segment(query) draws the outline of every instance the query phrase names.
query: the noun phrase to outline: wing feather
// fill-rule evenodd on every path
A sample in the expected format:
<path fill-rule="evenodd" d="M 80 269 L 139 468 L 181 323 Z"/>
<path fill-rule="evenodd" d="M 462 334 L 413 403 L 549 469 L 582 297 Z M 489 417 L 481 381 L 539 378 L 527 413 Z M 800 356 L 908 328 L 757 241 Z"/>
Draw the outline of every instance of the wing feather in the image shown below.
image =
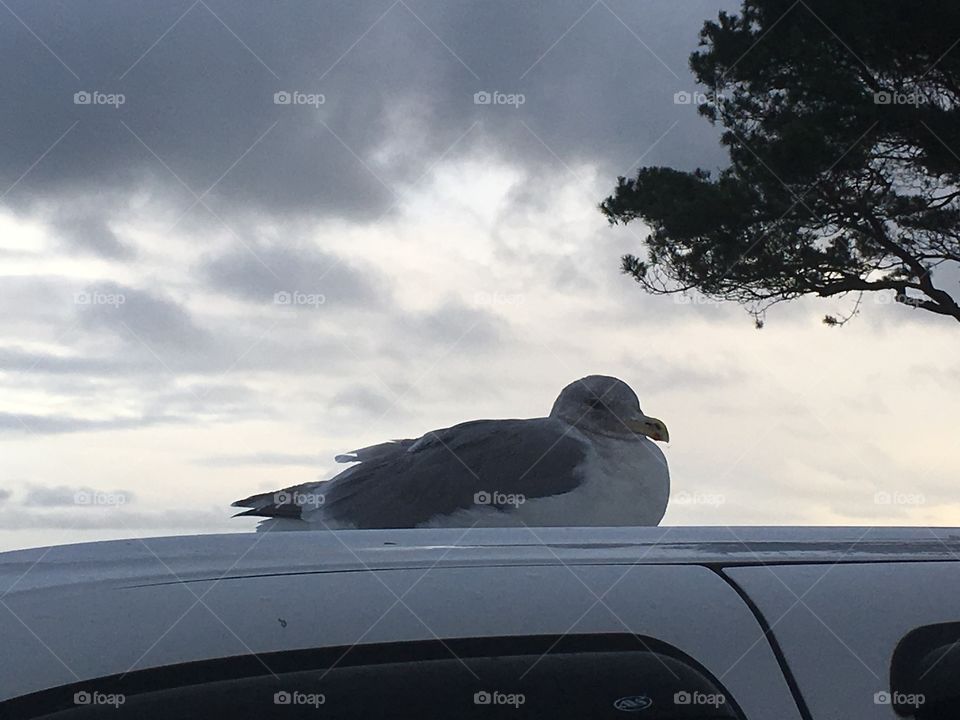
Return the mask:
<path fill-rule="evenodd" d="M 480 492 L 522 495 L 529 499 L 560 494 L 573 490 L 584 480 L 581 470 L 590 446 L 566 424 L 548 417 L 529 420 L 484 420 L 472 421 L 428 433 L 420 438 L 381 443 L 337 457 L 356 463 L 328 481 L 291 487 L 282 491 L 293 497 L 322 493 L 323 505 L 307 508 L 294 503 L 277 504 L 276 493 L 264 493 L 233 503 L 250 509 L 241 514 L 268 517 L 303 517 L 306 521 L 314 511 L 328 521 L 360 528 L 391 528 L 414 527 L 433 518 L 476 506 L 475 497 Z M 511 505 L 499 508 L 509 512 Z"/>

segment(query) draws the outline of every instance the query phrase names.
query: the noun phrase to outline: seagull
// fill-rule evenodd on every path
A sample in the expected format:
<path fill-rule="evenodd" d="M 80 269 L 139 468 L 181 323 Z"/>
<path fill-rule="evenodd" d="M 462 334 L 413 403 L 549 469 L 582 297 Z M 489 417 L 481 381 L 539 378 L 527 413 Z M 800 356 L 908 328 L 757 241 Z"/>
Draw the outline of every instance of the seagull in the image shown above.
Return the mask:
<path fill-rule="evenodd" d="M 330 480 L 303 484 L 268 493 L 258 494 L 233 503 L 233 507 L 248 508 L 237 515 L 264 517 L 257 531 L 436 527 L 657 526 L 666 511 L 670 484 L 666 458 L 654 441 L 669 442 L 668 430 L 661 420 L 643 414 L 636 393 L 621 379 L 593 374 L 573 382 L 562 390 L 547 417 L 527 419 L 475 420 L 427 433 L 419 438 L 388 441 L 336 456 L 336 462 L 354 463 Z"/>

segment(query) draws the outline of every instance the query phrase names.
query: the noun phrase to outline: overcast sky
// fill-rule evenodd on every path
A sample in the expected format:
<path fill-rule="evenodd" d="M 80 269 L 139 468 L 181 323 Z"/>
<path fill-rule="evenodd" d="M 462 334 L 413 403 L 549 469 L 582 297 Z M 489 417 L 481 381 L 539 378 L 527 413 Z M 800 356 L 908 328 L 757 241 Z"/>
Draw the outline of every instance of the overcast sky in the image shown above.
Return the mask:
<path fill-rule="evenodd" d="M 877 296 L 845 328 L 826 328 L 821 317 L 850 310 L 852 300 L 808 301 L 772 310 L 761 332 L 741 308 L 690 298 L 652 298 L 618 271 L 623 252 L 642 252 L 644 227 L 610 228 L 595 207 L 617 180 L 642 165 L 716 169 L 725 164 L 716 133 L 682 94 L 697 91 L 686 63 L 702 24 L 723 7 L 715 2 L 652 0 L 298 2 L 5 0 L 0 9 L 0 302 L 0 549 L 132 535 L 249 530 L 254 522 L 229 519 L 228 502 L 254 492 L 330 476 L 335 453 L 476 418 L 544 416 L 563 385 L 588 373 L 616 374 L 636 388 L 644 410 L 669 424 L 673 499 L 664 524 L 960 524 L 955 427 L 960 384 L 956 322 L 917 314 Z"/>

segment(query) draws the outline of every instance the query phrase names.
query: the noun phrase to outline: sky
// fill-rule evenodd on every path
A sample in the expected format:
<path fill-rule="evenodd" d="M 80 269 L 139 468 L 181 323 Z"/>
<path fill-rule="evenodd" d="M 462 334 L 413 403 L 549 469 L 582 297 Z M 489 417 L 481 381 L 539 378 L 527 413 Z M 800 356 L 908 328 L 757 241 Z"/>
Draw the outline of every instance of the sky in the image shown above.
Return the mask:
<path fill-rule="evenodd" d="M 956 322 L 895 305 L 889 296 L 866 297 L 857 316 L 840 329 L 822 325 L 823 315 L 849 313 L 853 299 L 805 300 L 773 308 L 759 331 L 743 308 L 699 297 L 652 297 L 618 270 L 621 254 L 643 252 L 644 226 L 610 227 L 596 208 L 621 176 L 651 165 L 717 170 L 726 164 L 716 129 L 697 114 L 687 60 L 703 23 L 734 4 L 692 1 L 560 0 L 553 2 L 426 0 L 248 3 L 219 0 L 121 1 L 3 0 L 0 16 L 0 302 L 0 550 L 108 538 L 252 530 L 252 519 L 230 519 L 229 502 L 249 494 L 331 476 L 336 453 L 481 417 L 545 416 L 562 386 L 587 374 L 615 374 L 636 389 L 644 411 L 668 423 L 672 500 L 663 524 L 960 525 L 956 415 L 960 391 Z"/>

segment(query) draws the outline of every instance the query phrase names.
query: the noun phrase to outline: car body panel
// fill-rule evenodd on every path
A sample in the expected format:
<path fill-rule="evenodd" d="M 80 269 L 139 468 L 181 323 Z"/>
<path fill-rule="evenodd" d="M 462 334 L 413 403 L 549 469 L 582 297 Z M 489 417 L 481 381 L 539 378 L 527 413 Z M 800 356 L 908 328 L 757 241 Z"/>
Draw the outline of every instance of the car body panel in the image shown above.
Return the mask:
<path fill-rule="evenodd" d="M 792 696 L 758 622 L 733 588 L 714 570 L 698 565 L 644 564 L 643 552 L 631 543 L 628 557 L 605 558 L 606 544 L 590 545 L 587 534 L 573 533 L 570 562 L 562 559 L 563 548 L 548 558 L 530 545 L 531 558 L 503 562 L 503 544 L 492 549 L 476 545 L 454 564 L 447 561 L 452 551 L 429 532 L 432 544 L 405 542 L 405 546 L 385 546 L 362 531 L 346 539 L 374 556 L 388 548 L 371 573 L 355 558 L 332 572 L 318 559 L 306 571 L 267 573 L 266 569 L 282 570 L 292 549 L 309 556 L 314 550 L 305 537 L 235 537 L 215 539 L 210 555 L 184 551 L 192 546 L 183 538 L 171 543 L 148 541 L 150 552 L 133 544 L 103 548 L 103 566 L 98 568 L 93 547 L 51 550 L 42 559 L 29 553 L 2 563 L 23 571 L 22 561 L 32 558 L 36 565 L 5 596 L 0 612 L 0 638 L 21 652 L 2 655 L 0 700 L 84 680 L 194 660 L 310 648 L 451 638 L 579 634 L 633 634 L 657 638 L 692 656 L 721 681 L 750 717 L 799 718 Z M 408 567 L 410 553 L 418 564 L 433 559 L 426 567 Z M 173 576 L 174 569 L 191 576 L 185 583 Z M 215 566 L 222 579 L 203 578 Z M 206 543 L 203 537 L 192 539 L 194 551 Z M 216 555 L 230 546 L 234 554 L 228 558 Z M 394 555 L 399 567 L 389 567 Z"/>
<path fill-rule="evenodd" d="M 960 566 L 957 562 L 905 563 L 890 564 L 837 564 L 730 568 L 724 571 L 747 593 L 768 622 L 813 717 L 818 718 L 842 717 L 846 720 L 896 719 L 892 706 L 875 703 L 875 694 L 889 691 L 891 658 L 899 641 L 916 627 L 960 620 Z"/>
<path fill-rule="evenodd" d="M 578 634 L 633 634 L 662 640 L 697 660 L 725 686 L 749 718 L 800 718 L 788 681 L 797 662 L 799 689 L 816 697 L 846 672 L 858 677 L 850 692 L 870 694 L 887 687 L 880 666 L 897 639 L 918 624 L 957 619 L 957 580 L 960 532 L 954 529 L 766 528 L 657 528 L 525 528 L 265 533 L 138 539 L 25 550 L 0 555 L 0 641 L 19 652 L 0 654 L 0 700 L 111 675 L 202 660 L 316 648 L 443 639 Z M 838 715 L 835 700 L 847 692 L 834 686 L 829 699 L 811 699 L 812 717 L 887 717 L 889 708 L 854 704 Z M 856 673 L 857 662 L 825 628 L 828 624 L 854 633 L 844 643 L 874 664 L 877 677 Z M 790 587 L 826 622 L 787 611 L 795 599 Z M 891 616 L 880 642 L 869 623 Z M 767 641 L 764 622 L 772 626 L 780 648 Z M 917 592 L 935 581 L 937 590 Z M 824 655 L 819 647 L 837 645 Z"/>

